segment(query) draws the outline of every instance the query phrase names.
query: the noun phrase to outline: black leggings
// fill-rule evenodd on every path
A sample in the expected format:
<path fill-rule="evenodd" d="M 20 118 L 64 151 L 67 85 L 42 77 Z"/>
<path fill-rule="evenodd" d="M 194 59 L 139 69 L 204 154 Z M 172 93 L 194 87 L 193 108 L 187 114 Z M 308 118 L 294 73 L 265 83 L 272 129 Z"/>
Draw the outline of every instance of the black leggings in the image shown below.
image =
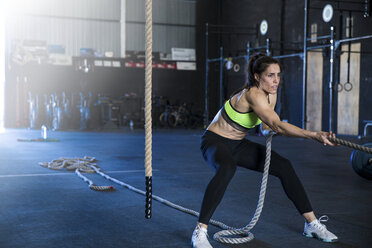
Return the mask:
<path fill-rule="evenodd" d="M 220 202 L 229 183 L 235 173 L 237 165 L 255 171 L 263 172 L 266 148 L 262 145 L 250 141 L 246 139 L 240 140 L 233 140 L 225 138 L 207 130 L 203 135 L 201 139 L 201 150 L 204 158 L 210 166 L 217 171 L 209 183 L 206 189 L 202 204 L 199 219 L 199 223 L 208 224 L 215 210 Z M 269 174 L 277 177 L 281 180 L 284 190 L 288 197 L 294 204 L 300 214 L 313 211 L 309 200 L 302 184 L 296 174 L 289 160 L 272 151 L 271 156 L 271 160 Z"/>

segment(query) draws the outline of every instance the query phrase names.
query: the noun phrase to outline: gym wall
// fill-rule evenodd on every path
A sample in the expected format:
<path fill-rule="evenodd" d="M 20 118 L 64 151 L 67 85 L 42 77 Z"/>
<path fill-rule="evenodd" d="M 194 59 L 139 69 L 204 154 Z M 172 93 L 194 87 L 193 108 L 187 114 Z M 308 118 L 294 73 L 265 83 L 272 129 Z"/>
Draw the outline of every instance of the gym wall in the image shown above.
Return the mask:
<path fill-rule="evenodd" d="M 263 1 L 255 1 L 251 0 L 245 1 L 234 0 L 226 1 L 222 0 L 216 1 L 198 1 L 198 11 L 205 13 L 204 9 L 209 9 L 209 13 L 205 15 L 198 15 L 198 25 L 203 26 L 205 22 L 216 24 L 243 26 L 259 25 L 262 20 L 266 19 L 269 25 L 267 34 L 263 36 L 259 35 L 216 35 L 209 40 L 209 58 L 219 57 L 219 47 L 224 46 L 224 57 L 236 56 L 238 51 L 244 52 L 248 40 L 254 45 L 265 46 L 265 39 L 269 38 L 273 41 L 290 42 L 297 43 L 292 45 L 281 43 L 271 45 L 276 48 L 282 48 L 286 50 L 273 50 L 272 55 L 289 54 L 302 51 L 304 26 L 304 1 L 287 0 Z M 282 106 L 280 115 L 282 119 L 287 119 L 292 123 L 301 127 L 302 123 L 302 62 L 300 58 L 293 57 L 280 60 L 284 69 L 282 80 Z M 367 94 L 372 91 L 372 72 L 368 67 L 372 62 L 372 39 L 361 40 L 360 77 L 359 108 L 359 135 L 363 130 L 363 120 L 372 120 L 372 98 Z M 310 6 L 320 9 L 309 9 L 308 37 L 311 37 L 311 24 L 317 23 L 317 36 L 329 35 L 331 25 L 335 26 L 336 32 L 336 39 L 346 39 L 346 19 L 349 15 L 348 11 L 335 11 L 333 18 L 328 24 L 322 20 L 322 9 L 326 3 L 310 0 Z M 323 53 L 323 71 L 322 110 L 321 125 L 323 130 L 328 130 L 329 122 L 329 53 L 326 48 Z M 372 17 L 365 18 L 361 12 L 352 12 L 354 22 L 353 26 L 352 37 L 356 37 L 371 34 Z M 219 90 L 218 85 L 218 66 L 214 70 L 212 65 L 209 75 L 210 79 L 210 114 L 214 115 L 219 108 L 218 103 Z M 227 99 L 232 91 L 244 83 L 245 77 L 243 72 L 236 73 L 224 70 L 225 95 Z M 333 129 L 337 131 L 337 94 L 334 95 Z M 204 48 L 203 41 L 205 36 L 203 32 L 198 32 L 198 46 Z M 199 58 L 203 60 L 200 65 L 205 66 L 205 58 L 203 49 L 198 49 Z M 336 60 L 335 80 L 338 80 L 340 63 Z M 347 9 L 356 9 L 355 5 L 342 5 Z M 336 58 L 341 55 L 337 52 Z"/>
<path fill-rule="evenodd" d="M 37 95 L 66 92 L 103 94 L 115 97 L 129 93 L 134 93 L 143 98 L 145 74 L 143 68 L 128 68 L 122 65 L 121 68 L 96 67 L 87 74 L 80 72 L 74 63 L 68 66 L 32 63 L 18 64 L 12 62 L 12 55 L 17 40 L 35 40 L 63 46 L 65 50 L 64 55 L 71 56 L 74 61 L 82 58 L 80 48 L 93 48 L 99 55 L 110 50 L 116 59 L 125 51 L 129 52 L 134 51 L 143 52 L 145 48 L 144 38 L 144 2 L 133 0 L 110 0 L 106 1 L 96 0 L 63 1 L 55 0 L 30 0 L 27 6 L 15 10 L 17 14 L 7 20 L 6 34 L 7 42 L 6 105 L 6 127 L 27 127 L 26 121 L 17 124 L 16 115 L 26 115 L 27 109 L 27 91 Z M 170 54 L 173 47 L 186 48 L 195 48 L 195 1 L 171 0 L 153 0 L 153 52 Z M 153 96 L 164 96 L 169 98 L 174 104 L 183 102 L 192 103 L 198 108 L 202 108 L 203 101 L 196 71 L 161 69 L 153 68 Z M 124 37 L 120 30 L 126 30 Z M 121 22 L 121 18 L 125 18 L 125 22 Z M 23 81 L 27 76 L 27 82 Z M 16 108 L 22 108 L 21 112 Z M 21 118 L 27 119 L 27 115 Z"/>

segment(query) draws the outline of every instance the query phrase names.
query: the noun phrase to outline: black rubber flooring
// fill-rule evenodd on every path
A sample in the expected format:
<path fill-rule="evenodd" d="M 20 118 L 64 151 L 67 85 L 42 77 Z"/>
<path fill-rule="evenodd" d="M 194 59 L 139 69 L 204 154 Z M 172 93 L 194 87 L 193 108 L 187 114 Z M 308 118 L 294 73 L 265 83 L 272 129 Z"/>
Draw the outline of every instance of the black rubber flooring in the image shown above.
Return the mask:
<path fill-rule="evenodd" d="M 49 138 L 58 138 L 60 142 L 17 142 L 18 138 L 39 138 L 41 132 L 34 130 L 18 130 L 12 129 L 0 135 L 0 248 L 68 248 L 153 247 L 190 247 L 190 238 L 197 219 L 157 202 L 153 202 L 153 217 L 145 220 L 145 197 L 108 181 L 97 174 L 86 174 L 96 185 L 114 185 L 116 190 L 112 192 L 99 192 L 90 190 L 87 184 L 72 172 L 50 170 L 39 166 L 38 162 L 46 162 L 61 157 L 74 157 L 93 156 L 97 158 L 99 167 L 111 176 L 140 189 L 145 190 L 144 153 L 144 130 L 113 132 L 51 132 Z M 317 216 L 328 215 L 330 219 L 325 225 L 339 237 L 340 242 L 329 244 L 302 236 L 304 221 L 292 204 L 286 197 L 278 179 L 270 177 L 263 211 L 260 220 L 252 231 L 256 238 L 251 243 L 240 245 L 223 245 L 211 240 L 213 247 L 338 247 L 342 248 L 361 247 L 372 247 L 372 182 L 359 177 L 352 171 L 349 161 L 351 149 L 344 147 L 326 147 L 309 140 L 281 137 L 273 137 L 273 149 L 291 160 L 307 191 Z M 201 130 L 153 130 L 153 193 L 173 202 L 198 211 L 205 188 L 213 173 L 201 156 L 199 149 Z M 239 168 L 213 218 L 232 226 L 241 227 L 249 223 L 256 207 L 262 174 Z M 251 140 L 264 144 L 266 139 L 256 136 L 248 136 Z M 210 226 L 209 233 L 211 238 L 218 228 Z M 354 138 L 354 142 L 367 143 Z"/>

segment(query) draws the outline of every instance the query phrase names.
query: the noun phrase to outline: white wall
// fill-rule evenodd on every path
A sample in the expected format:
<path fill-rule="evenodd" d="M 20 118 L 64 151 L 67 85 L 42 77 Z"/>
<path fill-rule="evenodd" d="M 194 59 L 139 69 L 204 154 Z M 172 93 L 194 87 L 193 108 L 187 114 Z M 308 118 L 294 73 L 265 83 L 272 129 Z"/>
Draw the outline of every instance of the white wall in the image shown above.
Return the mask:
<path fill-rule="evenodd" d="M 7 19 L 6 32 L 7 40 L 11 42 L 16 39 L 39 40 L 47 41 L 48 44 L 64 45 L 66 49 L 66 54 L 76 56 L 80 55 L 80 48 L 93 48 L 100 52 L 113 51 L 116 56 L 120 56 L 120 20 L 121 0 L 21 0 L 12 0 L 14 13 Z"/>
<path fill-rule="evenodd" d="M 196 32 L 195 28 L 196 20 L 196 1 L 174 0 L 153 0 L 153 51 L 158 52 L 171 53 L 171 47 L 188 48 L 195 48 L 195 38 Z M 145 16 L 145 1 L 131 0 L 126 0 L 126 20 L 127 22 L 126 27 L 127 31 L 126 42 L 126 50 L 143 51 L 145 46 L 144 24 Z"/>
<path fill-rule="evenodd" d="M 6 27 L 6 35 L 9 45 L 14 40 L 43 40 L 50 44 L 64 45 L 66 49 L 66 54 L 76 56 L 80 55 L 80 48 L 93 48 L 98 52 L 113 51 L 115 56 L 122 56 L 125 50 L 144 51 L 145 47 L 144 27 L 145 15 L 145 0 L 18 0 L 11 0 L 14 12 L 8 19 Z M 153 0 L 153 22 L 158 24 L 153 24 L 153 51 L 170 53 L 172 47 L 195 48 L 196 1 L 174 0 Z M 8 47 L 9 52 L 12 47 Z"/>

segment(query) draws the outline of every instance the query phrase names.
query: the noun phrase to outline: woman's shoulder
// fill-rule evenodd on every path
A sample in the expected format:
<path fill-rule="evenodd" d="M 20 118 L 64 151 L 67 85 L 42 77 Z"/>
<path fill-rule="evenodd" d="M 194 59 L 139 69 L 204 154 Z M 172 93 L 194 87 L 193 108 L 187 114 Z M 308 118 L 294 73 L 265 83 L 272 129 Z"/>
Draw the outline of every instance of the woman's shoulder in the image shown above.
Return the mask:
<path fill-rule="evenodd" d="M 257 98 L 258 97 L 260 97 L 265 96 L 264 92 L 263 92 L 257 88 L 255 87 L 253 87 L 251 88 L 245 92 L 245 97 L 247 100 L 249 102 Z"/>

